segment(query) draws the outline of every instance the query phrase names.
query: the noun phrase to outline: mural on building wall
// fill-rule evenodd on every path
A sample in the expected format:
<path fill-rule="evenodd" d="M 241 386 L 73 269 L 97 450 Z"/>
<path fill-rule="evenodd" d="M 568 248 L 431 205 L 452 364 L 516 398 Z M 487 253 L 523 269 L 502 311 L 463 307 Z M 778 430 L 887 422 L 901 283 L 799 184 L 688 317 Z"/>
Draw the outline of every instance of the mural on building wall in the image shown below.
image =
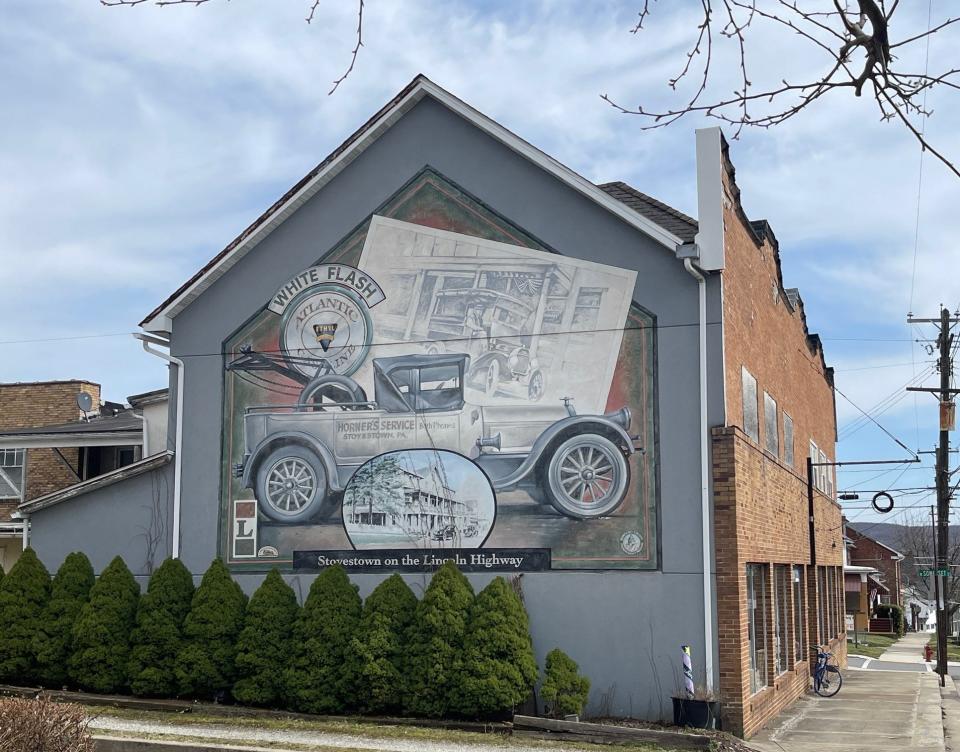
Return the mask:
<path fill-rule="evenodd" d="M 225 342 L 225 401 L 222 547 L 232 566 L 241 569 L 284 563 L 311 570 L 339 560 L 356 571 L 420 571 L 454 556 L 462 568 L 508 570 L 657 567 L 653 320 L 631 301 L 636 272 L 555 254 L 432 172 L 426 170 L 338 246 L 284 284 L 264 308 Z"/>

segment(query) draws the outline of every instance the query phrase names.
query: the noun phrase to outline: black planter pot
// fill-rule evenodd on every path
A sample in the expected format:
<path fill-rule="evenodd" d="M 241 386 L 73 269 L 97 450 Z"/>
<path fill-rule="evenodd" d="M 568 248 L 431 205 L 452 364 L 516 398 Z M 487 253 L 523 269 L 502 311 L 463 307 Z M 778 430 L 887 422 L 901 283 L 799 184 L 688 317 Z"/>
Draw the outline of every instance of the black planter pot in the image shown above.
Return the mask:
<path fill-rule="evenodd" d="M 705 729 L 719 729 L 720 707 L 719 702 L 715 701 L 682 698 L 672 697 L 673 705 L 674 725 Z"/>

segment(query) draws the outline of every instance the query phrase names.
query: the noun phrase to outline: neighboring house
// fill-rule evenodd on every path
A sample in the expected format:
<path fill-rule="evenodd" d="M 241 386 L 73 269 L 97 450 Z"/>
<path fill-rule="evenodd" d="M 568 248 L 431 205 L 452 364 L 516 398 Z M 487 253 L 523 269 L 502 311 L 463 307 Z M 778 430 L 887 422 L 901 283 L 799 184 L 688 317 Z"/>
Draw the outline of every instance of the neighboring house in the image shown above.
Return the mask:
<path fill-rule="evenodd" d="M 903 585 L 901 574 L 901 563 L 906 556 L 847 524 L 845 528 L 845 535 L 851 540 L 850 561 L 851 565 L 874 567 L 878 572 L 876 590 L 881 603 L 891 603 L 895 605 L 902 605 L 900 593 Z"/>
<path fill-rule="evenodd" d="M 145 349 L 171 362 L 170 425 L 176 451 L 140 461 L 106 482 L 81 486 L 19 511 L 31 521 L 31 542 L 48 567 L 55 568 L 72 548 L 84 547 L 98 572 L 119 553 L 141 579 L 165 556 L 177 556 L 197 576 L 219 555 L 248 593 L 276 566 L 305 590 L 320 567 L 343 561 L 364 595 L 394 570 L 421 581 L 445 556 L 455 556 L 478 590 L 495 573 L 520 573 L 538 661 L 559 644 L 575 658 L 593 686 L 587 711 L 652 719 L 668 718 L 681 644 L 690 646 L 697 682 L 722 695 L 725 728 L 747 736 L 806 692 L 817 645 L 826 644 L 845 662 L 841 519 L 832 466 L 836 433 L 833 380 L 818 337 L 809 333 L 800 294 L 782 283 L 778 241 L 767 222 L 747 219 L 723 135 L 714 127 L 696 133 L 698 221 L 623 183 L 592 183 L 420 75 L 140 323 Z M 408 451 L 433 451 L 446 488 L 480 489 L 496 510 L 488 536 L 458 530 L 459 548 L 357 549 L 340 502 L 374 457 L 393 457 Z"/>
<path fill-rule="evenodd" d="M 844 536 L 844 555 L 843 568 L 844 576 L 845 614 L 853 620 L 854 629 L 860 632 L 869 631 L 870 620 L 873 605 L 871 601 L 870 588 L 870 577 L 878 572 L 875 567 L 853 565 L 849 562 L 854 542 L 848 537 Z"/>
<path fill-rule="evenodd" d="M 42 502 L 51 495 L 118 470 L 140 460 L 145 450 L 148 422 L 159 448 L 165 449 L 167 412 L 166 389 L 143 396 L 152 405 L 139 411 L 114 402 L 101 402 L 101 386 L 87 380 L 0 383 L 0 564 L 7 570 L 18 558 L 27 534 L 18 507 Z M 78 400 L 80 394 L 88 395 L 90 407 L 85 413 Z M 143 415 L 148 410 L 152 410 L 149 422 Z M 82 547 L 82 543 L 74 541 L 76 547 Z"/>
<path fill-rule="evenodd" d="M 901 601 L 904 606 L 908 629 L 915 631 L 927 631 L 929 623 L 935 626 L 936 616 L 936 607 L 934 601 L 926 597 L 926 593 L 911 585 L 906 585 L 901 592 Z"/>

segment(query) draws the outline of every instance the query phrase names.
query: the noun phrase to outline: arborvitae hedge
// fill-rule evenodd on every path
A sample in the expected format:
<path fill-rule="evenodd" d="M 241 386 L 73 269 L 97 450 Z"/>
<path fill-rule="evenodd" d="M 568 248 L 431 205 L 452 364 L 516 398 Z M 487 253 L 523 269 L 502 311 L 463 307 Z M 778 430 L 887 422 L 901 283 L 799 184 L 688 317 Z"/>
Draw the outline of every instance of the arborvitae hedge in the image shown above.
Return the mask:
<path fill-rule="evenodd" d="M 212 699 L 231 688 L 236 678 L 235 661 L 237 639 L 242 628 L 246 598 L 238 584 L 233 581 L 227 568 L 220 559 L 213 559 L 193 597 L 190 610 L 184 623 L 185 642 L 175 661 L 175 672 L 181 694 Z"/>
<path fill-rule="evenodd" d="M 67 556 L 53 579 L 50 598 L 42 616 L 41 623 L 34 637 L 33 646 L 38 666 L 38 677 L 44 686 L 58 688 L 68 683 L 67 661 L 72 651 L 74 626 L 95 582 L 94 572 L 91 563 L 83 553 L 73 552 Z"/>
<path fill-rule="evenodd" d="M 291 587 L 285 583 L 278 570 L 273 568 L 248 602 L 243 626 L 237 645 L 236 664 L 238 679 L 233 688 L 233 695 L 241 703 L 279 707 L 286 699 L 285 668 L 293 647 L 293 632 L 299 611 L 296 595 Z"/>
<path fill-rule="evenodd" d="M 578 664 L 559 649 L 553 649 L 546 655 L 544 680 L 542 685 L 541 694 L 552 715 L 557 716 L 580 713 L 588 698 L 590 686 L 589 679 L 580 675 Z"/>
<path fill-rule="evenodd" d="M 404 656 L 408 646 L 406 638 L 417 606 L 416 596 L 399 574 L 393 574 L 377 586 L 364 603 L 358 631 L 353 643 L 353 648 L 359 659 L 359 674 L 357 678 L 357 694 L 361 711 L 378 714 L 397 712 L 402 707 L 405 689 L 403 666 Z"/>
<path fill-rule="evenodd" d="M 90 598 L 83 606 L 73 628 L 73 653 L 68 662 L 69 678 L 82 689 L 105 693 L 116 693 L 126 686 L 131 634 L 135 625 L 136 612 L 140 593 L 138 584 L 122 559 L 118 555 L 102 572 L 90 591 Z"/>
<path fill-rule="evenodd" d="M 463 665 L 454 695 L 453 709 L 467 717 L 486 717 L 511 710 L 526 700 L 535 685 L 538 675 L 526 611 L 517 593 L 503 578 L 497 577 L 476 597 L 470 609 L 464 640 Z"/>
<path fill-rule="evenodd" d="M 433 717 L 444 717 L 451 708 L 451 700 L 457 689 L 458 676 L 461 670 L 464 637 L 468 612 L 474 597 L 470 583 L 451 561 L 447 561 L 434 575 L 422 599 L 418 604 L 408 640 L 406 667 L 407 687 L 404 698 L 404 708 L 409 714 Z"/>
<path fill-rule="evenodd" d="M 190 608 L 194 590 L 192 575 L 179 559 L 168 558 L 151 575 L 146 594 L 141 598 L 137 612 L 128 667 L 129 685 L 134 695 L 163 697 L 176 695 L 178 687 L 174 667 L 176 657 L 183 646 L 183 625 Z"/>
<path fill-rule="evenodd" d="M 341 713 L 355 706 L 355 686 L 357 674 L 357 657 L 352 648 L 352 639 L 358 627 L 361 613 L 361 600 L 355 585 L 351 584 L 343 566 L 336 565 L 323 570 L 314 581 L 297 621 L 294 633 L 294 654 L 287 673 L 287 686 L 293 706 L 300 711 L 314 713 Z"/>
<path fill-rule="evenodd" d="M 33 648 L 33 639 L 40 627 L 43 612 L 49 596 L 50 582 L 49 573 L 31 548 L 27 548 L 0 584 L 0 680 L 14 684 L 29 684 L 37 679 L 37 668 Z"/>

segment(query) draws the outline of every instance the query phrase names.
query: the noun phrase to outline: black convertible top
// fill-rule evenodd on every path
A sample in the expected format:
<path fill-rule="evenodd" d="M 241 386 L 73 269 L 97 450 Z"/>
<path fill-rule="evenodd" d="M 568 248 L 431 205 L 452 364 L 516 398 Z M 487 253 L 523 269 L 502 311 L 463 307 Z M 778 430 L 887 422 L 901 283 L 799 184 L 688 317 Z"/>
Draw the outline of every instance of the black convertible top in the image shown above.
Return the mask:
<path fill-rule="evenodd" d="M 463 405 L 463 392 L 461 384 L 449 389 L 442 389 L 420 396 L 418 389 L 418 376 L 414 376 L 415 382 L 409 387 L 412 394 L 404 394 L 391 377 L 392 372 L 405 369 L 416 370 L 427 368 L 449 366 L 457 366 L 461 377 L 468 367 L 470 356 L 465 353 L 446 353 L 442 354 L 412 354 L 378 358 L 373 358 L 375 398 L 378 406 L 390 412 L 422 411 L 437 409 L 456 409 Z"/>

